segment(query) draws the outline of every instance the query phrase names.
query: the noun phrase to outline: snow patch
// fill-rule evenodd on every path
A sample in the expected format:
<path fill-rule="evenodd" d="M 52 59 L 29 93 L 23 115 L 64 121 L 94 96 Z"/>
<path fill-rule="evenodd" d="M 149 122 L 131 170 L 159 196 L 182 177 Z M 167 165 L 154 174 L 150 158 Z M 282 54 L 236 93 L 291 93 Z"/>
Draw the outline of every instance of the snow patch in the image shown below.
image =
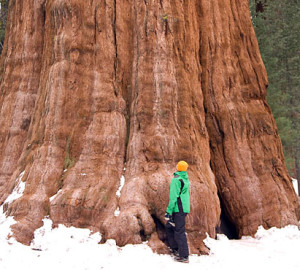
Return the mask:
<path fill-rule="evenodd" d="M 261 240 L 276 241 L 278 239 L 286 241 L 293 240 L 300 240 L 300 232 L 298 227 L 294 225 L 289 225 L 282 229 L 278 229 L 274 227 L 270 229 L 266 230 L 261 225 L 258 229 L 256 234 L 255 235 L 255 239 Z"/>
<path fill-rule="evenodd" d="M 17 183 L 12 193 L 8 197 L 5 201 L 4 203 L 6 203 L 10 204 L 17 199 L 23 196 L 23 195 L 25 188 L 26 183 L 21 181 L 24 175 L 25 171 L 23 171 L 19 176 L 16 181 Z"/>
<path fill-rule="evenodd" d="M 89 229 L 81 229 L 73 227 L 67 227 L 63 225 L 60 225 L 56 228 L 52 228 L 53 222 L 47 217 L 43 219 L 44 225 L 38 229 L 34 233 L 34 239 L 30 246 L 33 250 L 48 251 L 52 250 L 58 253 L 71 250 L 75 246 L 79 244 L 86 244 L 88 245 L 93 244 L 97 245 L 100 241 L 101 237 L 99 233 L 92 234 Z M 57 244 L 60 243 L 60 245 Z"/>
<path fill-rule="evenodd" d="M 12 192 L 7 198 L 0 208 L 0 248 L 2 252 L 2 250 L 1 246 L 3 245 L 3 242 L 10 245 L 14 244 L 19 245 L 20 245 L 12 236 L 11 228 L 10 227 L 15 224 L 16 224 L 16 222 L 12 216 L 7 217 L 5 213 L 4 212 L 4 205 L 6 204 L 10 204 L 17 199 L 23 196 L 24 191 L 25 189 L 26 183 L 22 181 L 25 171 L 24 171 L 22 172 L 21 172 L 16 181 L 17 182 L 15 187 Z M 2 260 L 0 256 L 0 258 L 0 266 L 1 266 L 1 262 Z"/>
<path fill-rule="evenodd" d="M 116 196 L 119 197 L 121 196 L 121 191 L 125 183 L 125 179 L 124 175 L 122 175 L 120 180 L 120 184 L 119 188 L 116 193 Z"/>
<path fill-rule="evenodd" d="M 298 180 L 293 178 L 292 179 L 293 186 L 297 195 L 299 196 L 298 189 Z"/>
<path fill-rule="evenodd" d="M 12 235 L 12 233 L 10 227 L 16 223 L 16 222 L 13 217 L 9 216 L 10 217 L 6 217 L 3 210 L 3 204 L 0 208 L 0 243 L 1 253 L 2 251 L 2 247 L 3 243 L 6 244 L 12 244 L 16 240 L 13 238 L 8 237 Z M 1 265 L 1 254 L 0 256 L 0 267 Z M 1 270 L 1 266 L 0 268 Z"/>
<path fill-rule="evenodd" d="M 119 188 L 116 193 L 116 195 L 119 199 L 121 195 L 121 191 L 124 186 L 125 182 L 125 177 L 123 174 L 120 179 L 120 184 Z M 119 216 L 120 212 L 120 210 L 118 206 L 114 213 L 114 216 L 117 217 Z M 124 175 L 126 171 L 126 167 L 124 167 L 123 172 L 124 170 Z M 126 163 L 125 164 L 126 166 Z"/>
<path fill-rule="evenodd" d="M 56 194 L 49 198 L 49 201 L 52 202 L 59 194 L 60 193 L 62 192 L 61 188 Z"/>
<path fill-rule="evenodd" d="M 114 215 L 115 217 L 119 216 L 120 212 L 120 210 L 118 206 L 116 210 L 115 209 Z"/>

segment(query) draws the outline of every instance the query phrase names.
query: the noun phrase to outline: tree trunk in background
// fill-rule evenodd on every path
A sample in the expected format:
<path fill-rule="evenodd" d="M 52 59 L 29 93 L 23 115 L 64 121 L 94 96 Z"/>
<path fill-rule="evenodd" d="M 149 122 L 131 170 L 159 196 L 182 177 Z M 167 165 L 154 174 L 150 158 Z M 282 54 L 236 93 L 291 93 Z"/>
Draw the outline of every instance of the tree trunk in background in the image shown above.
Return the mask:
<path fill-rule="evenodd" d="M 282 149 L 273 118 L 265 99 L 267 83 L 266 72 L 260 56 L 249 13 L 248 1 L 169 1 L 72 0 L 68 1 L 11 0 L 5 44 L 1 59 L 0 134 L 0 201 L 8 215 L 14 216 L 17 222 L 13 227 L 14 235 L 19 241 L 29 244 L 36 228 L 41 227 L 44 216 L 50 216 L 55 226 L 60 223 L 80 227 L 86 227 L 102 233 L 103 239 L 114 238 L 118 245 L 147 242 L 157 252 L 167 252 L 163 231 L 164 215 L 168 201 L 169 186 L 177 161 L 186 160 L 190 165 L 188 171 L 191 183 L 191 212 L 187 219 L 188 242 L 192 253 L 208 252 L 202 241 L 208 232 L 213 238 L 220 219 L 219 194 L 226 213 L 235 226 L 239 235 L 253 235 L 259 225 L 270 227 L 297 223 L 297 198 L 283 162 Z M 26 184 L 24 194 L 11 203 L 4 202 L 19 182 L 21 171 Z M 116 196 L 121 176 L 126 179 L 120 198 Z"/>
<path fill-rule="evenodd" d="M 295 173 L 298 184 L 298 196 L 300 196 L 300 165 L 299 167 L 300 161 L 298 160 L 299 152 L 298 154 L 299 150 L 297 149 L 296 148 L 294 152 L 295 154 L 294 153 L 295 161 L 295 167 L 296 173 Z"/>

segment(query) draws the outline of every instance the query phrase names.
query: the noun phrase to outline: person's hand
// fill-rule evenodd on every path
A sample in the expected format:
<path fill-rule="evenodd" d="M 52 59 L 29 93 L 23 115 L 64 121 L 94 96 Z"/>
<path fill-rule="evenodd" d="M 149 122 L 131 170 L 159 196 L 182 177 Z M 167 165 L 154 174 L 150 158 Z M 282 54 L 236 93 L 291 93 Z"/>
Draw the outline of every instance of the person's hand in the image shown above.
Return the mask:
<path fill-rule="evenodd" d="M 171 226 L 175 227 L 175 223 L 173 219 L 172 215 L 171 215 L 166 212 L 165 215 L 165 220 L 167 220 L 167 224 L 168 222 Z"/>
<path fill-rule="evenodd" d="M 172 219 L 172 215 L 170 215 L 170 214 L 166 212 L 164 217 L 166 218 L 164 219 L 168 221 Z"/>
<path fill-rule="evenodd" d="M 171 216 L 171 219 L 166 222 L 168 223 L 172 226 L 175 227 L 175 222 Z"/>

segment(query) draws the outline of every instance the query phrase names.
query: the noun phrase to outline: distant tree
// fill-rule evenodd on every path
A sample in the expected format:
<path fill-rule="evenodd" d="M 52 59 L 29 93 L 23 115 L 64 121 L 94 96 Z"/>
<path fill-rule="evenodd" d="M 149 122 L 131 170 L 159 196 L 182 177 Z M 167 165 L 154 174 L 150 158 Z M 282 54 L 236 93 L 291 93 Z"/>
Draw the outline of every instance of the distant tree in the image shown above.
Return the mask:
<path fill-rule="evenodd" d="M 7 18 L 9 2 L 9 0 L 0 0 L 0 54 L 1 54 L 3 47 L 5 35 L 5 31 Z"/>
<path fill-rule="evenodd" d="M 252 20 L 256 33 L 262 57 L 264 61 L 268 74 L 269 81 L 268 94 L 268 101 L 272 109 L 273 113 L 283 145 L 286 163 L 291 176 L 295 177 L 300 181 L 300 91 L 299 87 L 300 77 L 300 30 L 300 6 L 298 0 L 265 1 L 251 0 L 249 2 L 252 16 Z M 299 192 L 300 190 L 300 183 L 299 184 Z"/>

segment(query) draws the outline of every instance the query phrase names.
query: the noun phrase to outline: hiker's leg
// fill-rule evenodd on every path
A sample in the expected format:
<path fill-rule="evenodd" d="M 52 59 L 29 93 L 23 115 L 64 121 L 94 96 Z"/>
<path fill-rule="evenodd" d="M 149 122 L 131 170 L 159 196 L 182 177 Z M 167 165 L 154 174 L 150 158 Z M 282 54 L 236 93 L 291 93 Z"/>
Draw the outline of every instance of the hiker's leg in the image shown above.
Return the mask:
<path fill-rule="evenodd" d="M 175 214 L 175 228 L 174 237 L 176 242 L 178 246 L 179 256 L 182 257 L 187 257 L 189 256 L 189 252 L 186 235 L 185 228 L 185 223 L 186 213 L 180 212 Z"/>
<path fill-rule="evenodd" d="M 176 250 L 178 249 L 178 246 L 176 241 L 175 240 L 174 235 L 174 231 L 175 227 L 173 226 L 168 222 L 167 221 L 166 228 L 166 232 L 169 244 L 171 249 Z"/>

